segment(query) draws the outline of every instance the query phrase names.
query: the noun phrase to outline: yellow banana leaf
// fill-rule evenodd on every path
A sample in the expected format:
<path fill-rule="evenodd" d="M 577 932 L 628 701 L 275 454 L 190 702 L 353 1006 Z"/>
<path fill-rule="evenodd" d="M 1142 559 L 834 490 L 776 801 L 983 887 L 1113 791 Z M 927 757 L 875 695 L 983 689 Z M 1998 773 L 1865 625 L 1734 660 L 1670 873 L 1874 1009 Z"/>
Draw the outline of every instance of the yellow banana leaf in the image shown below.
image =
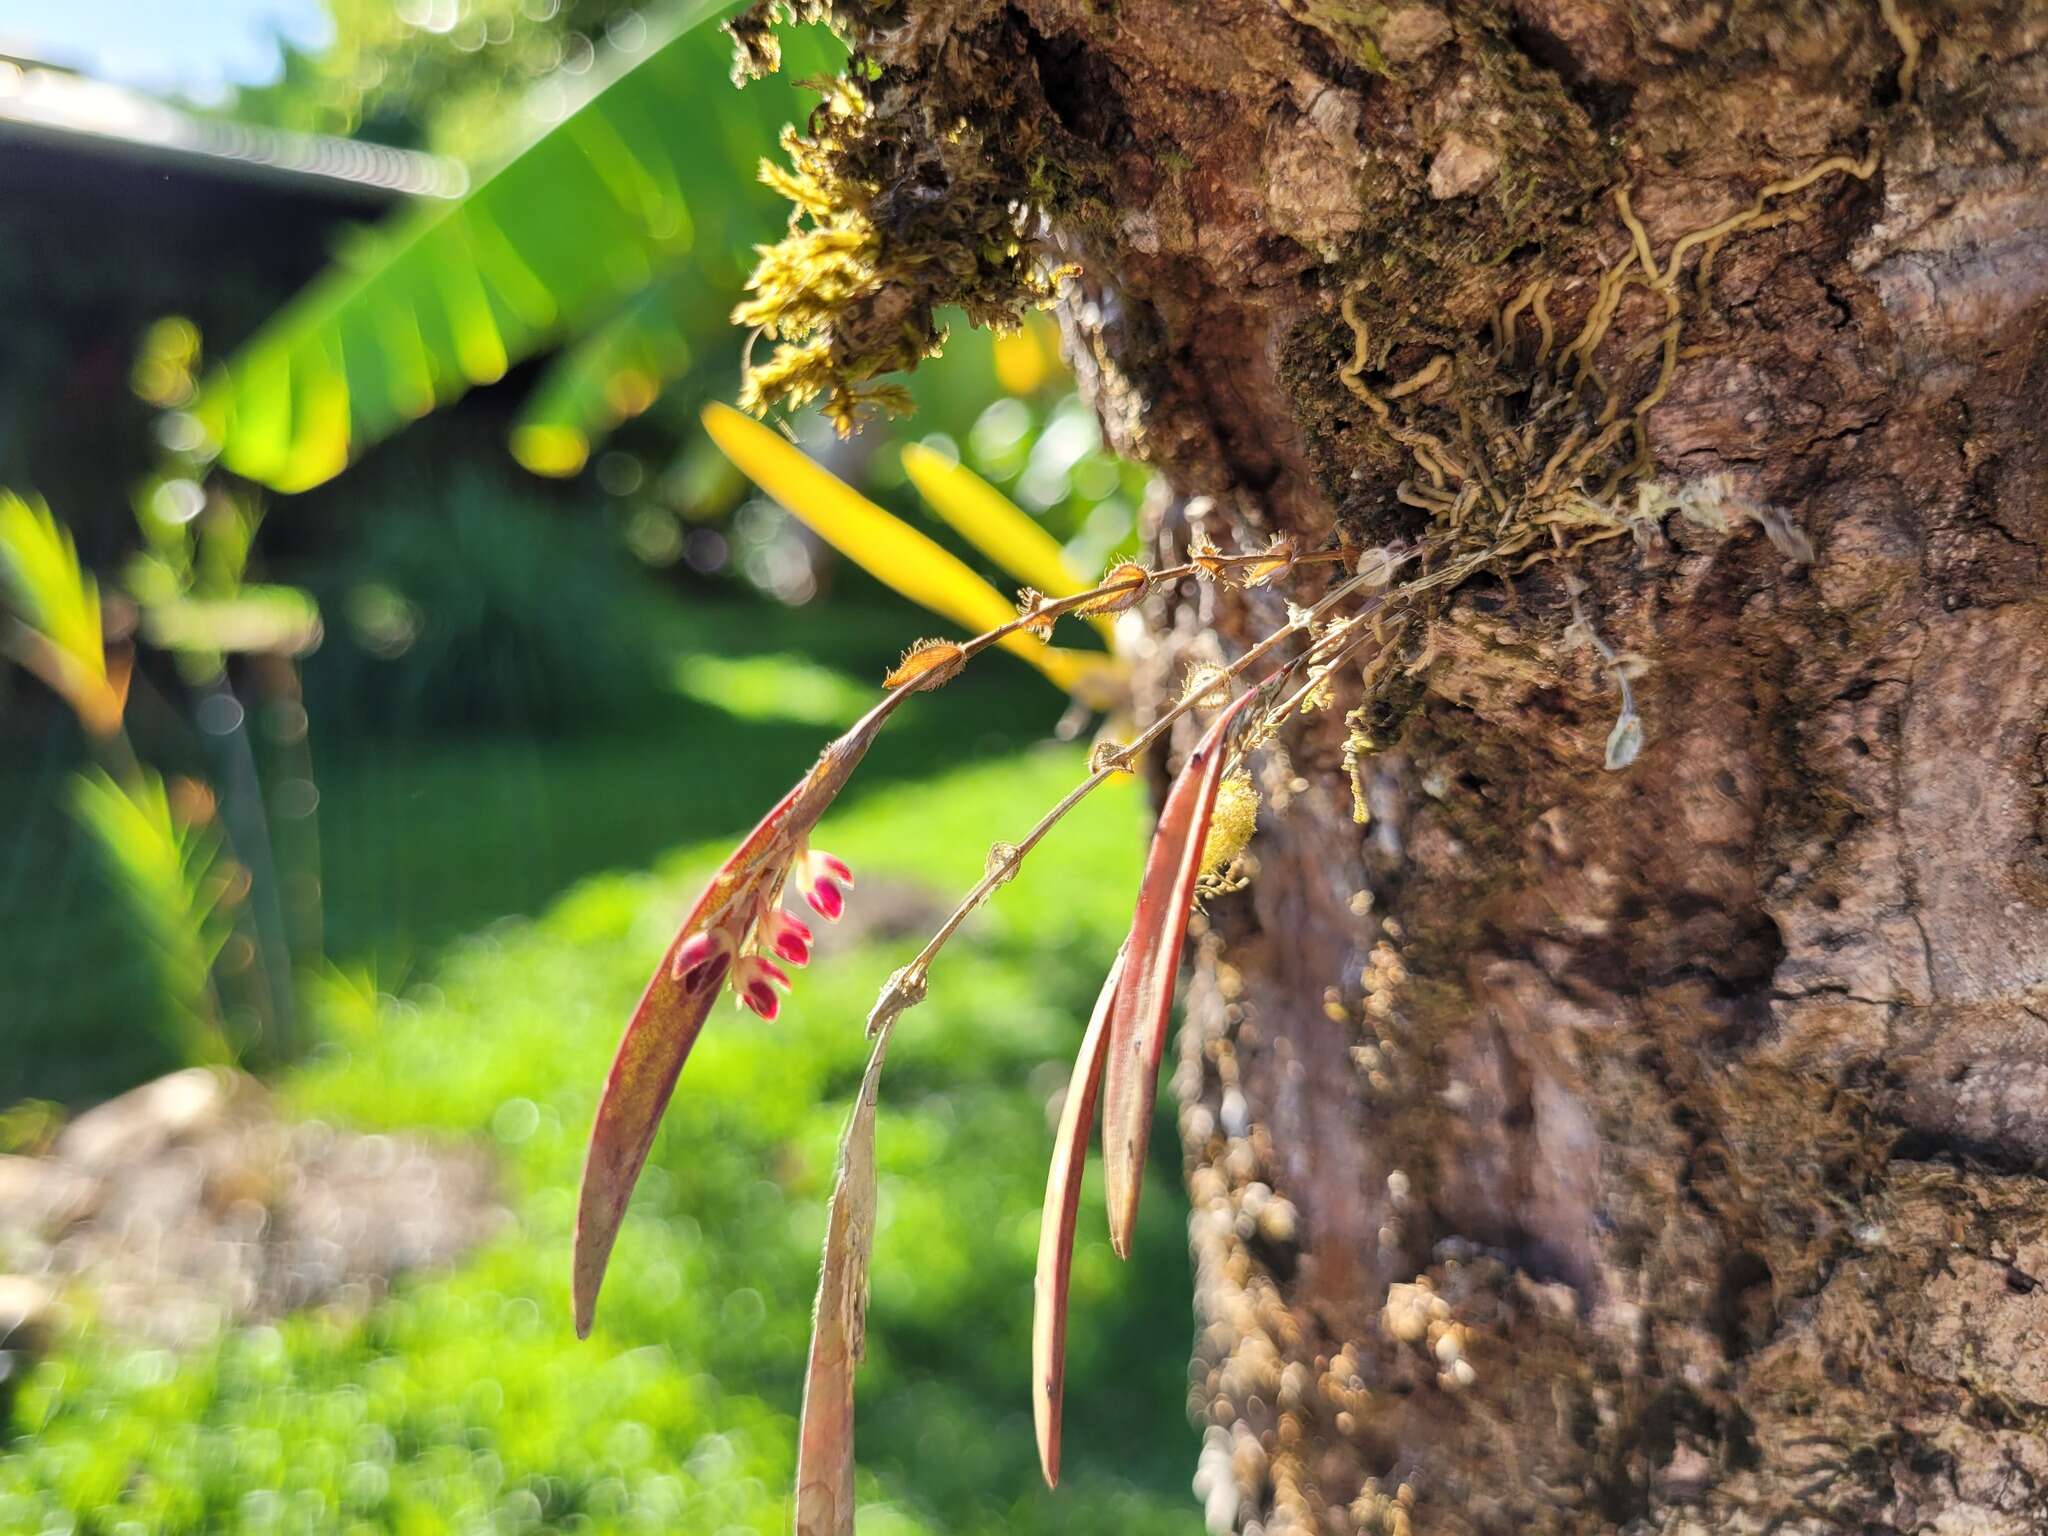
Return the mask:
<path fill-rule="evenodd" d="M 1058 541 L 993 486 L 965 466 L 921 444 L 909 444 L 902 449 L 903 469 L 928 504 L 959 534 L 1016 579 L 1053 598 L 1066 597 L 1088 589 L 1092 580 L 1072 567 Z M 1108 616 L 1095 616 L 1091 621 L 1106 640 L 1113 638 L 1114 626 Z"/>
<path fill-rule="evenodd" d="M 732 408 L 715 402 L 704 410 L 703 422 L 714 443 L 752 481 L 827 542 L 895 591 L 974 634 L 995 628 L 1016 617 L 1016 607 L 949 551 L 840 481 L 768 427 Z M 1050 646 L 1025 631 L 1007 635 L 1000 644 L 1041 671 L 1054 685 L 1096 707 L 1114 697 L 1118 664 L 1108 656 Z"/>

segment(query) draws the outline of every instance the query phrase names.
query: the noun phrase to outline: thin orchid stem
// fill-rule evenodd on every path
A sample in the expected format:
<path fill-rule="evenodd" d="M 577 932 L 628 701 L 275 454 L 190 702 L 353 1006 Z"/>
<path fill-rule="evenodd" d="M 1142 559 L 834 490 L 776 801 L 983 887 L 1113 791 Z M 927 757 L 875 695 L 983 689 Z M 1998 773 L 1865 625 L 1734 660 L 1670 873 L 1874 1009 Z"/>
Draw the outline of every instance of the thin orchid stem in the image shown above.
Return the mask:
<path fill-rule="evenodd" d="M 1258 663 L 1289 637 L 1310 628 L 1338 603 L 1362 587 L 1387 579 L 1399 565 L 1415 557 L 1414 550 L 1377 562 L 1372 569 L 1339 582 L 1314 607 L 1292 619 L 1227 666 L 1211 684 L 1177 701 L 1118 753 L 1119 761 L 1097 768 L 1049 809 L 1022 839 L 993 861 L 990 869 L 965 896 L 916 957 L 891 977 L 869 1018 L 869 1032 L 874 1035 L 891 1026 L 902 1011 L 922 999 L 925 976 L 940 950 L 996 889 L 1013 877 L 1025 856 L 1087 795 L 1128 766 L 1129 761 L 1224 684 Z M 1321 637 L 1299 656 L 1252 686 L 1261 689 L 1287 675 L 1327 643 Z M 1170 579 L 1193 572 L 1191 568 L 1154 574 L 1147 580 Z M 1387 596 L 1405 596 L 1420 585 Z M 1067 602 L 1088 601 L 1085 594 Z M 1135 580 L 1117 587 L 1136 586 Z"/>
<path fill-rule="evenodd" d="M 1047 601 L 1031 612 L 958 643 L 961 665 L 1016 632 L 1045 624 L 1093 602 L 1130 593 L 1141 593 L 1160 581 L 1177 581 L 1200 573 L 1204 563 L 1192 562 L 1110 582 L 1060 599 Z M 847 736 L 861 734 L 868 725 L 877 728 L 911 695 L 925 690 L 929 685 L 923 674 L 905 680 L 886 692 Z M 749 880 L 727 891 L 701 920 L 707 926 L 717 921 L 735 902 L 751 894 L 754 884 Z M 1250 565 L 1282 558 L 1269 551 L 1203 557 L 1206 564 Z M 1287 569 L 1345 559 L 1343 551 L 1322 551 L 1313 554 L 1283 557 Z M 1270 649 L 1270 644 L 1292 631 L 1292 626 L 1277 632 L 1266 645 L 1249 654 L 1226 675 L 1233 675 Z M 778 838 L 764 849 L 756 864 L 776 864 L 787 838 Z M 1351 577 L 1323 601 L 1325 606 L 1340 592 L 1354 588 L 1361 578 Z M 1377 565 L 1372 575 L 1390 572 L 1403 556 Z M 1168 723 L 1182 711 L 1177 709 L 1160 723 Z M 1153 739 L 1149 733 L 1133 749 Z"/>
<path fill-rule="evenodd" d="M 870 1034 L 891 1023 L 906 1008 L 922 1000 L 925 976 L 939 951 L 995 890 L 1014 876 L 1026 855 L 1086 796 L 1115 774 L 1127 770 L 1125 765 L 1180 718 L 1229 681 L 1265 657 L 1287 637 L 1310 627 L 1338 602 L 1365 584 L 1382 579 L 1400 564 L 1417 557 L 1419 550 L 1398 555 L 1384 565 L 1342 582 L 1308 612 L 1289 622 L 1225 668 L 1211 685 L 1178 701 L 1117 755 L 1122 760 L 1093 771 L 1041 817 L 1024 838 L 1008 850 L 967 894 L 915 958 L 892 977 L 869 1020 Z M 1494 549 L 1474 553 L 1384 595 L 1382 599 L 1329 634 L 1317 638 L 1306 650 L 1252 686 L 1265 688 L 1327 651 L 1327 664 L 1334 665 L 1366 641 L 1361 627 L 1391 602 L 1408 600 L 1419 593 L 1461 580 L 1500 552 Z M 1315 686 L 1310 682 L 1267 716 L 1283 715 Z"/>
<path fill-rule="evenodd" d="M 1128 594 L 1141 594 L 1156 583 L 1179 580 L 1198 575 L 1209 564 L 1241 566 L 1283 559 L 1287 569 L 1344 560 L 1344 551 L 1326 551 L 1282 558 L 1268 552 L 1205 556 L 1202 562 L 1189 562 L 1108 583 L 1063 598 L 1045 600 L 1032 611 L 960 643 L 963 657 L 970 658 L 1016 632 L 1044 625 L 1091 603 Z"/>

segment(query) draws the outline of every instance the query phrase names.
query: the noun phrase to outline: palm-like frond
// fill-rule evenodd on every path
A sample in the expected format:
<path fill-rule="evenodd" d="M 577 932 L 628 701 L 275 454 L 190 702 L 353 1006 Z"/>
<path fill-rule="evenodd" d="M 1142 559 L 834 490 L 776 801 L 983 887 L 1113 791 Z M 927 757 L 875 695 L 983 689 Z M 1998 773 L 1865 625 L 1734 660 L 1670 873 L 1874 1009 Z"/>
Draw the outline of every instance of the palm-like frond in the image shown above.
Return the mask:
<path fill-rule="evenodd" d="M 148 949 L 150 961 L 159 978 L 168 1015 L 188 1059 L 216 1059 L 226 1054 L 212 1001 L 211 971 L 230 930 L 221 909 L 227 887 L 218 838 L 202 829 L 177 823 L 163 779 L 146 769 L 126 786 L 96 767 L 80 775 L 73 790 L 72 811 L 98 851 L 110 884 Z"/>
<path fill-rule="evenodd" d="M 73 540 L 46 506 L 6 492 L 0 492 L 0 573 L 20 621 L 64 653 L 79 668 L 103 679 L 105 674 L 100 606 L 96 584 L 81 566 Z"/>
<path fill-rule="evenodd" d="M 103 736 L 119 729 L 126 679 L 111 676 L 106 656 L 100 602 L 96 582 L 81 566 L 73 539 L 45 505 L 0 490 L 0 586 L 15 614 L 12 628 L 0 623 L 0 647 L 38 676 L 69 703 L 88 730 Z"/>

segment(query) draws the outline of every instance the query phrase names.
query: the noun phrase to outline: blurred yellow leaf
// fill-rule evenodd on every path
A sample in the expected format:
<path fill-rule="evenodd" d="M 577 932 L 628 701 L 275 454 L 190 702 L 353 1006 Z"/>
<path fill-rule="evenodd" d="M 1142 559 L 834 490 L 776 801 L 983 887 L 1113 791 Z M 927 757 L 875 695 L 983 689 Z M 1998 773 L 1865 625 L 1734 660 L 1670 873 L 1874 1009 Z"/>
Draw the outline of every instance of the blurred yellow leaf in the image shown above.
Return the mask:
<path fill-rule="evenodd" d="M 713 441 L 751 480 L 836 549 L 902 595 L 975 634 L 999 627 L 1017 617 L 1012 603 L 943 547 L 852 489 L 771 430 L 731 407 L 716 403 L 706 406 L 702 420 Z M 1093 705 L 1113 691 L 1109 679 L 1118 669 L 1113 658 L 1052 647 L 1020 630 L 998 643 L 1039 669 L 1052 683 Z"/>
<path fill-rule="evenodd" d="M 993 345 L 993 361 L 998 383 L 1009 395 L 1020 396 L 1032 394 L 1042 387 L 1053 372 L 1054 360 L 1036 328 L 1028 322 L 1016 331 L 995 337 Z"/>
<path fill-rule="evenodd" d="M 534 474 L 557 478 L 573 476 L 581 471 L 588 459 L 588 441 L 583 433 L 572 428 L 552 424 L 530 423 L 515 427 L 510 438 L 511 453 L 521 466 Z"/>
<path fill-rule="evenodd" d="M 1055 599 L 1086 590 L 1092 583 L 1070 565 L 1058 541 L 993 486 L 965 466 L 922 444 L 909 444 L 901 451 L 905 472 L 928 504 L 958 533 L 1019 581 Z M 1092 621 L 1107 640 L 1114 635 L 1113 623 L 1100 616 Z"/>

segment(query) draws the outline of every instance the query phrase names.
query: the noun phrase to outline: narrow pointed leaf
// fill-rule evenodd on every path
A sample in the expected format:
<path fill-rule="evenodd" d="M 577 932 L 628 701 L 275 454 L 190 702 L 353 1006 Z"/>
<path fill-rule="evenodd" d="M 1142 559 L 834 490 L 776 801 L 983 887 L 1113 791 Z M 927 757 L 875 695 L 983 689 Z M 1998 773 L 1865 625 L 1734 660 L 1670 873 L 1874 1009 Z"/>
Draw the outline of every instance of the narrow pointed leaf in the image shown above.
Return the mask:
<path fill-rule="evenodd" d="M 1116 1253 L 1127 1258 L 1137 1212 L 1171 1004 L 1204 847 L 1226 760 L 1228 733 L 1234 721 L 1256 695 L 1256 689 L 1241 696 L 1219 714 L 1181 770 L 1168 793 L 1147 858 L 1127 947 L 1127 960 L 1109 1013 L 1102 1131 L 1110 1233 Z"/>
<path fill-rule="evenodd" d="M 1019 582 L 1057 599 L 1086 590 L 1093 583 L 1073 568 L 1057 540 L 993 486 L 964 465 L 920 444 L 909 444 L 901 451 L 904 470 L 925 501 L 958 533 Z M 1106 617 L 1090 620 L 1106 639 L 1113 637 L 1115 627 Z"/>
<path fill-rule="evenodd" d="M 626 1029 L 597 1107 L 581 1185 L 575 1231 L 572 1282 L 575 1325 L 579 1337 L 588 1337 L 602 1279 L 630 1197 L 680 1073 L 721 987 L 712 984 L 693 994 L 675 973 L 676 952 L 693 937 L 741 921 L 740 903 L 735 899 L 748 881 L 765 877 L 802 843 L 856 767 L 884 723 L 910 689 L 885 695 L 863 718 L 829 746 L 815 767 L 771 809 L 716 873 L 663 954 Z"/>
<path fill-rule="evenodd" d="M 1034 1287 L 1033 1349 L 1033 1400 L 1035 1427 L 1042 1471 L 1048 1486 L 1057 1486 L 1059 1474 L 1066 1336 L 1071 1259 L 1087 1145 L 1103 1071 L 1109 1010 L 1123 971 L 1125 951 L 1120 949 L 1103 985 L 1076 1058 L 1055 1139 L 1043 1208 Z"/>
<path fill-rule="evenodd" d="M 949 551 L 854 490 L 767 427 L 731 407 L 715 403 L 706 408 L 702 420 L 713 441 L 740 470 L 816 534 L 895 591 L 975 634 L 996 628 L 1017 617 L 1013 604 Z M 1052 647 L 1021 630 L 1006 637 L 999 644 L 1037 668 L 1058 687 L 1071 693 L 1088 686 L 1089 675 L 1115 666 L 1110 658 Z"/>
<path fill-rule="evenodd" d="M 800 1424 L 795 1493 L 795 1536 L 854 1536 L 855 1374 L 863 1352 L 869 1268 L 876 1209 L 875 1125 L 878 1085 L 890 1035 L 885 1030 L 875 1042 L 843 1140 L 822 1262 Z"/>

